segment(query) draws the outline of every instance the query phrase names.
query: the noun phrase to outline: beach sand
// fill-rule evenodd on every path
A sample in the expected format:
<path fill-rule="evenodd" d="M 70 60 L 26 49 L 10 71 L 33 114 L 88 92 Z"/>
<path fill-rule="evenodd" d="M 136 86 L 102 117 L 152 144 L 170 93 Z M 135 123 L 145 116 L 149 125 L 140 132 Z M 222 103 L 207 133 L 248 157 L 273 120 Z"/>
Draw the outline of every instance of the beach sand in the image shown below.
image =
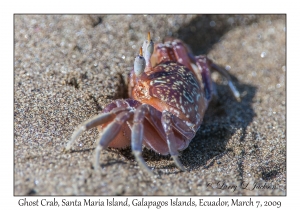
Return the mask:
<path fill-rule="evenodd" d="M 15 15 L 14 96 L 14 195 L 286 195 L 286 15 L 93 15 Z M 150 31 L 155 42 L 161 42 L 165 37 L 172 36 L 179 38 L 186 42 L 195 54 L 206 54 L 217 64 L 227 69 L 242 96 L 242 102 L 235 101 L 224 80 L 218 74 L 214 74 L 219 98 L 216 104 L 209 107 L 201 127 L 187 149 L 182 152 L 180 159 L 188 171 L 182 172 L 177 169 L 169 156 L 164 157 L 148 150 L 143 150 L 143 156 L 156 175 L 151 177 L 141 171 L 129 149 L 125 150 L 108 149 L 102 152 L 101 157 L 102 170 L 93 170 L 91 164 L 94 157 L 95 142 L 98 138 L 98 132 L 95 128 L 85 132 L 73 146 L 70 153 L 63 150 L 75 128 L 82 122 L 100 113 L 106 104 L 125 95 L 127 75 L 133 66 L 133 61 L 148 32 Z"/>

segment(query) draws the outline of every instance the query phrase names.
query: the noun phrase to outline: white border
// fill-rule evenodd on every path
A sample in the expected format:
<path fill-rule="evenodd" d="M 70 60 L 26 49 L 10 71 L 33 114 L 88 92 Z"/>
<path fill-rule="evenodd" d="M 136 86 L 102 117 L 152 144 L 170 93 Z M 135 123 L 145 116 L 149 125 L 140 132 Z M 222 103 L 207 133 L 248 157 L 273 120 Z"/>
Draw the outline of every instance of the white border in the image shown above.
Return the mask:
<path fill-rule="evenodd" d="M 288 124 L 287 130 L 288 146 L 287 150 L 288 156 L 288 162 L 287 197 L 255 197 L 256 200 L 279 200 L 283 202 L 281 209 L 286 209 L 290 206 L 298 206 L 298 192 L 300 188 L 299 182 L 296 177 L 299 172 L 298 156 L 300 147 L 297 145 L 299 141 L 297 129 L 299 131 L 299 96 L 300 98 L 299 74 L 300 70 L 299 65 L 299 13 L 297 5 L 286 1 L 278 1 L 272 0 L 263 1 L 259 0 L 245 1 L 199 1 L 190 1 L 186 0 L 175 3 L 175 1 L 159 1 L 155 0 L 147 1 L 136 0 L 132 1 L 77 1 L 63 1 L 59 0 L 44 1 L 30 0 L 26 1 L 16 0 L 9 3 L 1 3 L 1 40 L 0 38 L 1 46 L 1 77 L 0 87 L 1 105 L 1 147 L 2 149 L 0 159 L 1 163 L 0 200 L 0 207 L 18 207 L 18 201 L 21 197 L 13 197 L 13 90 L 13 14 L 18 13 L 127 13 L 213 13 L 287 13 L 287 47 L 288 51 L 287 64 L 287 107 L 287 114 Z M 147 199 L 154 201 L 164 199 L 169 201 L 169 197 L 147 197 Z M 218 197 L 203 197 L 207 200 L 216 200 Z M 228 197 L 220 197 L 223 199 L 231 199 Z M 59 201 L 65 197 L 58 197 Z M 246 199 L 250 197 L 241 197 L 241 199 Z M 38 197 L 38 199 L 43 199 L 43 197 Z M 44 197 L 48 199 L 51 197 Z"/>

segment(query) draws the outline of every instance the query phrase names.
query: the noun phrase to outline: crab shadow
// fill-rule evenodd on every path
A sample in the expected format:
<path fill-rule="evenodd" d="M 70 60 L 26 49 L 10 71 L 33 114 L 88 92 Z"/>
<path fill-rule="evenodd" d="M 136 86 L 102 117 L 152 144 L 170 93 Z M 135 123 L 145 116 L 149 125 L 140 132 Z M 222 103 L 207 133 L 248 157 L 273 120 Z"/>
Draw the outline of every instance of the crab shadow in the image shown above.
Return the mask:
<path fill-rule="evenodd" d="M 232 149 L 226 147 L 227 143 L 238 130 L 242 134 L 238 137 L 240 142 L 244 141 L 247 126 L 252 122 L 255 115 L 255 113 L 252 107 L 252 101 L 257 88 L 251 85 L 245 84 L 236 84 L 237 87 L 240 92 L 245 94 L 241 102 L 237 102 L 234 97 L 230 95 L 229 88 L 219 84 L 217 86 L 219 98 L 212 103 L 205 114 L 203 122 L 199 130 L 187 149 L 182 152 L 181 159 L 184 165 L 191 170 L 197 169 L 201 167 L 208 168 L 212 166 L 216 163 L 221 164 L 221 158 L 225 155 L 229 153 Z M 238 167 L 242 169 L 242 165 Z M 240 174 L 243 174 L 242 170 Z"/>
<path fill-rule="evenodd" d="M 208 54 L 209 50 L 213 47 L 214 44 L 218 43 L 227 32 L 237 27 L 249 25 L 257 21 L 264 16 L 242 15 L 199 15 L 194 18 L 188 23 L 179 28 L 179 30 L 173 33 L 174 36 L 184 41 L 191 48 L 192 52 L 196 55 L 204 54 Z"/>

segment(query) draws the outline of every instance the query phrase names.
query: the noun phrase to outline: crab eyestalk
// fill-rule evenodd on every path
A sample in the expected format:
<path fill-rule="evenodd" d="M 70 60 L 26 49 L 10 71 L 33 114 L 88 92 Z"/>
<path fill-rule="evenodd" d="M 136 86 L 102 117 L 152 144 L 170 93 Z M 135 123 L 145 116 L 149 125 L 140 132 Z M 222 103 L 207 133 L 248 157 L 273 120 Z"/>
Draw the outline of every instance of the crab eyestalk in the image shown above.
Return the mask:
<path fill-rule="evenodd" d="M 143 56 L 142 52 L 142 48 L 140 48 L 140 52 L 138 56 L 135 58 L 134 65 L 134 72 L 136 76 L 139 76 L 144 72 L 146 63 L 145 58 Z"/>
<path fill-rule="evenodd" d="M 147 40 L 144 41 L 143 46 L 143 54 L 145 58 L 146 62 L 146 66 L 150 66 L 151 65 L 150 62 L 151 56 L 154 50 L 154 44 L 152 40 L 151 39 L 150 32 L 148 32 L 148 35 Z"/>

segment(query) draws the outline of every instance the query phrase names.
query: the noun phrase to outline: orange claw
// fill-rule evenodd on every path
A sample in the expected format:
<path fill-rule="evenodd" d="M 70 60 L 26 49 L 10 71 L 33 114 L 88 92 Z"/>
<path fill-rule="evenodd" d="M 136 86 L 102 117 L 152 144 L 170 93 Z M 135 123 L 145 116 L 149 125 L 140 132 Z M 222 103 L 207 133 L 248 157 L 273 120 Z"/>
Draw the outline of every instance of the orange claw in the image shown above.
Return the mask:
<path fill-rule="evenodd" d="M 149 43 L 151 40 L 150 32 L 148 32 L 148 39 L 147 37 Z"/>

